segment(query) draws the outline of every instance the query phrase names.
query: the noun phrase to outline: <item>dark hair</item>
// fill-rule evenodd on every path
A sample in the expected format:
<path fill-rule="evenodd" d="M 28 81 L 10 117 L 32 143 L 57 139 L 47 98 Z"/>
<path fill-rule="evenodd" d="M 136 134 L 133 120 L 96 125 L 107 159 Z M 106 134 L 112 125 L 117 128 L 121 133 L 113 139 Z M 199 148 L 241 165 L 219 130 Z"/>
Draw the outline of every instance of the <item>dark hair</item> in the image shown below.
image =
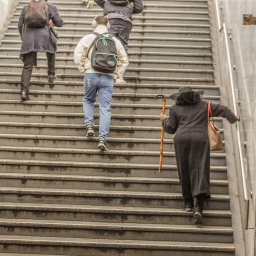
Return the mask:
<path fill-rule="evenodd" d="M 107 26 L 108 21 L 107 17 L 103 16 L 98 16 L 95 18 L 95 22 L 96 21 L 98 25 L 103 25 Z"/>

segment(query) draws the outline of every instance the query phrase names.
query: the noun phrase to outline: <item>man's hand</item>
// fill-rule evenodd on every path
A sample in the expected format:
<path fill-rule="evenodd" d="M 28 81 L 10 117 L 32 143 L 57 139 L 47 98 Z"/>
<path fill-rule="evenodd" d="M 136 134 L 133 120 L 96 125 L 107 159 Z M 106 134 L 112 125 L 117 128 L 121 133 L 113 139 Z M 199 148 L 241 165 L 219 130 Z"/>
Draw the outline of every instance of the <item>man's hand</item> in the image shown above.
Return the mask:
<path fill-rule="evenodd" d="M 161 112 L 160 119 L 161 121 L 167 118 L 167 115 L 166 114 L 162 114 Z"/>
<path fill-rule="evenodd" d="M 50 27 L 55 27 L 54 23 L 53 23 L 51 19 L 49 22 Z"/>
<path fill-rule="evenodd" d="M 240 121 L 240 117 L 241 116 L 237 115 L 236 116 L 237 121 Z"/>

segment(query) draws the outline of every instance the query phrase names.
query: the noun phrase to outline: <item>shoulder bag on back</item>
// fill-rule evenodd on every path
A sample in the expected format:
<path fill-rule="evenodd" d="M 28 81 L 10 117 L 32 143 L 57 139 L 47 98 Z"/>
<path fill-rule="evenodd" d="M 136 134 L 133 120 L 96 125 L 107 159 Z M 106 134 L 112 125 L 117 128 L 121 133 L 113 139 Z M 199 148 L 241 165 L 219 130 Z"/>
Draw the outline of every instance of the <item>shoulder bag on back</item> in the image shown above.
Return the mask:
<path fill-rule="evenodd" d="M 25 13 L 24 18 L 24 22 L 27 27 L 34 28 L 42 28 L 46 26 L 48 22 L 48 16 L 49 16 L 48 12 L 48 8 L 47 3 L 43 0 L 31 0 Z"/>

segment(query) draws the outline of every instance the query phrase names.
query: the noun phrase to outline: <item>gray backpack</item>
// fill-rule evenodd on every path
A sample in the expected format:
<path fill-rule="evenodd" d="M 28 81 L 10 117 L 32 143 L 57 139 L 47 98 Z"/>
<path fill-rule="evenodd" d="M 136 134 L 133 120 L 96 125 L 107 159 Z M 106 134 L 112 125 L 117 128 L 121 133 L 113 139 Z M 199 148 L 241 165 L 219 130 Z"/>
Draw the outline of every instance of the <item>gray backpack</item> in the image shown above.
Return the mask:
<path fill-rule="evenodd" d="M 109 0 L 110 3 L 117 6 L 127 6 L 130 1 L 128 0 Z"/>
<path fill-rule="evenodd" d="M 49 18 L 48 7 L 47 3 L 43 0 L 31 0 L 25 13 L 24 18 L 24 23 L 27 27 L 32 28 L 42 28 L 46 26 Z"/>
<path fill-rule="evenodd" d="M 93 34 L 97 36 L 89 48 L 87 52 L 87 58 L 88 56 L 90 51 L 92 50 L 91 57 L 91 65 L 93 69 L 99 72 L 106 73 L 114 73 L 115 70 L 118 62 L 118 55 L 115 41 L 114 40 L 108 33 L 103 34 L 99 34 L 95 32 Z"/>

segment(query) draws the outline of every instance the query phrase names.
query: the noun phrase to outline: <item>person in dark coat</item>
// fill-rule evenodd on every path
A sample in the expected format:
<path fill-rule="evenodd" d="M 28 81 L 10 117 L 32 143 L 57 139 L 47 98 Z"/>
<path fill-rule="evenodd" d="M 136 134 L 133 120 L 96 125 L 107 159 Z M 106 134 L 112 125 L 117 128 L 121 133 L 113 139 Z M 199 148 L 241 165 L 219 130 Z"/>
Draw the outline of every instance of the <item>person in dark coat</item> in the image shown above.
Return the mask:
<path fill-rule="evenodd" d="M 170 96 L 172 99 L 176 101 L 175 105 L 171 106 L 168 117 L 164 113 L 159 116 L 165 131 L 170 134 L 175 134 L 174 139 L 174 143 L 177 165 L 180 181 L 182 188 L 182 194 L 185 204 L 185 211 L 192 211 L 193 207 L 194 224 L 201 224 L 204 201 L 210 198 L 210 147 L 207 129 L 208 109 L 208 102 L 201 100 L 201 96 L 203 95 L 204 91 L 194 91 L 189 87 L 184 87 L 179 90 L 179 93 Z M 227 119 L 232 124 L 240 120 L 239 116 L 232 113 L 230 109 L 223 105 L 219 104 L 210 103 L 213 117 L 220 116 Z"/>
<path fill-rule="evenodd" d="M 27 100 L 30 98 L 28 96 L 31 76 L 33 68 L 33 66 L 37 66 L 37 52 L 46 52 L 48 63 L 48 79 L 49 83 L 53 83 L 55 76 L 55 53 L 57 50 L 57 39 L 51 29 L 53 26 L 62 27 L 63 25 L 63 20 L 59 15 L 56 6 L 47 3 L 48 7 L 49 19 L 49 24 L 42 28 L 31 28 L 27 27 L 24 23 L 24 16 L 28 8 L 28 5 L 24 6 L 19 17 L 18 28 L 22 41 L 20 56 L 24 64 L 22 72 L 21 83 L 21 100 Z"/>
<path fill-rule="evenodd" d="M 83 0 L 83 2 L 89 2 L 89 6 L 92 1 L 96 2 L 104 11 L 104 15 L 108 18 L 110 25 L 109 33 L 118 38 L 123 44 L 126 51 L 127 53 L 128 51 L 128 42 L 130 34 L 132 27 L 132 15 L 135 14 L 141 13 L 143 10 L 143 4 L 142 0 L 129 0 L 127 5 L 123 6 L 119 6 L 112 4 L 110 0 Z"/>

